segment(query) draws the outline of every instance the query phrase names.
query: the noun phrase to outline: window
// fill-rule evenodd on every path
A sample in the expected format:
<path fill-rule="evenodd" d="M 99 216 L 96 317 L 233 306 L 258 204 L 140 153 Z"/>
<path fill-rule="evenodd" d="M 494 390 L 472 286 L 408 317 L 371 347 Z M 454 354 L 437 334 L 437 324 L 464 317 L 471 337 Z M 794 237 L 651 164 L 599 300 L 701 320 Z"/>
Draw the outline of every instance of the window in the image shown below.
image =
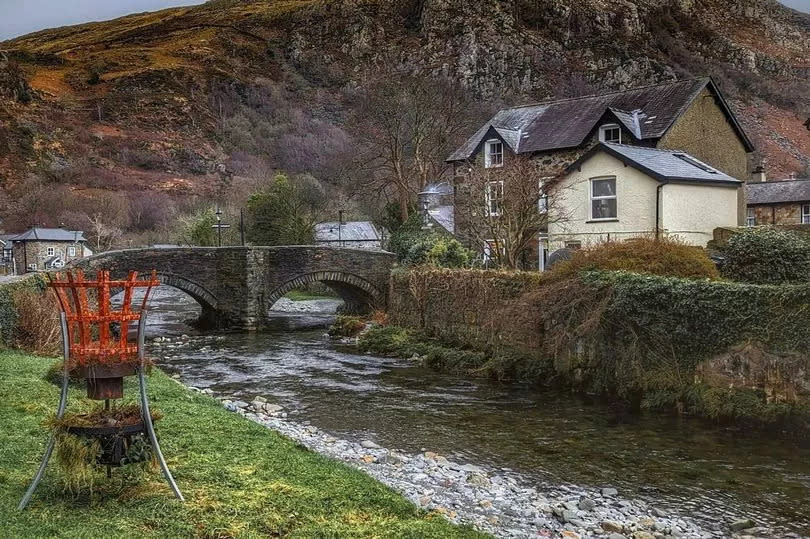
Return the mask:
<path fill-rule="evenodd" d="M 751 227 L 752 227 L 756 225 L 756 213 L 755 208 L 749 207 L 747 210 L 746 222 L 746 226 Z"/>
<path fill-rule="evenodd" d="M 54 256 L 55 252 L 55 251 L 54 247 L 48 247 L 47 250 L 47 256 Z"/>
<path fill-rule="evenodd" d="M 605 142 L 621 144 L 621 127 L 617 124 L 607 124 L 600 127 L 599 132 L 599 139 L 601 142 Z"/>
<path fill-rule="evenodd" d="M 801 208 L 801 223 L 804 224 L 810 224 L 810 204 L 804 204 Z"/>
<path fill-rule="evenodd" d="M 500 140 L 494 139 L 496 140 L 490 140 L 485 143 L 485 168 L 495 168 L 503 166 L 503 145 Z"/>
<path fill-rule="evenodd" d="M 504 186 L 503 181 L 490 181 L 485 184 L 485 210 L 487 216 L 500 216 L 501 204 L 503 197 L 503 190 Z"/>
<path fill-rule="evenodd" d="M 712 174 L 716 174 L 717 170 L 694 158 L 686 154 L 677 153 L 672 155 L 676 157 L 695 167 Z"/>
<path fill-rule="evenodd" d="M 538 208 L 538 213 L 547 213 L 548 207 L 548 196 L 544 190 L 544 184 L 543 180 L 539 180 L 538 189 L 539 189 Z"/>
<path fill-rule="evenodd" d="M 610 178 L 593 178 L 590 182 L 590 202 L 591 212 L 590 216 L 591 220 L 600 220 L 617 219 L 617 206 L 616 183 L 616 177 Z"/>
<path fill-rule="evenodd" d="M 76 255 L 76 247 L 74 246 L 69 246 L 68 249 L 68 256 L 73 257 L 77 256 Z"/>

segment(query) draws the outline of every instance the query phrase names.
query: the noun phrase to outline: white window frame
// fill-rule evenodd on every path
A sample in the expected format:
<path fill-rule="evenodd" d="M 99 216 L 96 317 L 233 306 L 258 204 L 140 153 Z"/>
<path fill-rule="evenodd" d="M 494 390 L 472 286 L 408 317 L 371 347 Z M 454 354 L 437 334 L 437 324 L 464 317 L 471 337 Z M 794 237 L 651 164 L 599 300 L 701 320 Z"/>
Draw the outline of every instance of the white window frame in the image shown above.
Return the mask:
<path fill-rule="evenodd" d="M 496 181 L 489 181 L 485 183 L 485 215 L 489 217 L 496 217 L 501 215 L 501 205 L 503 200 L 504 190 L 504 183 L 501 179 Z M 493 186 L 495 189 L 497 198 L 493 199 Z M 493 212 L 493 201 L 497 203 Z"/>
<path fill-rule="evenodd" d="M 800 208 L 800 224 L 810 224 L 810 204 L 802 204 Z"/>
<path fill-rule="evenodd" d="M 490 139 L 485 142 L 485 168 L 499 168 L 503 166 L 504 158 L 504 147 L 503 142 L 499 139 Z M 495 146 L 499 147 L 500 151 L 498 152 L 493 152 L 493 147 Z M 493 156 L 497 156 L 499 158 L 498 162 L 493 162 Z"/>
<path fill-rule="evenodd" d="M 620 124 L 611 123 L 600 126 L 599 131 L 599 138 L 600 142 L 607 142 L 619 144 L 622 144 L 622 132 Z M 618 141 L 611 140 L 611 141 L 606 140 L 606 131 L 618 130 L 619 136 Z"/>
<path fill-rule="evenodd" d="M 68 256 L 71 257 L 75 257 L 76 255 L 76 247 L 74 246 L 69 246 L 68 249 Z"/>
<path fill-rule="evenodd" d="M 55 248 L 53 247 L 48 247 L 46 248 L 47 256 L 54 256 L 55 254 Z"/>
<path fill-rule="evenodd" d="M 751 227 L 756 226 L 756 210 L 752 207 L 748 207 L 746 217 L 746 226 Z"/>
<path fill-rule="evenodd" d="M 588 209 L 589 221 L 613 221 L 618 220 L 618 183 L 615 176 L 602 176 L 589 179 L 589 192 Z M 612 199 L 616 200 L 616 215 L 613 217 L 594 217 L 593 212 L 593 202 L 597 200 L 609 200 Z M 603 181 L 605 180 L 613 180 L 614 184 L 614 195 L 604 196 L 593 196 L 593 189 L 594 181 Z"/>

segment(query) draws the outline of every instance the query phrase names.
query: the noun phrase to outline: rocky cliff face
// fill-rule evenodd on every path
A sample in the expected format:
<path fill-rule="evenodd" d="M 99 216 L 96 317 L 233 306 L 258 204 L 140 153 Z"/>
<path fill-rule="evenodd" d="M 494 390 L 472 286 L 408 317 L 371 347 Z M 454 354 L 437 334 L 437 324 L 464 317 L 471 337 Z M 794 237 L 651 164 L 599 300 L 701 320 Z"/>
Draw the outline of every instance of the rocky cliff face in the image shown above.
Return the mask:
<path fill-rule="evenodd" d="M 479 2 L 464 0 L 227 1 L 217 0 L 204 5 L 43 32 L 3 43 L 7 59 L 0 72 L 0 176 L 7 187 L 31 173 L 80 169 L 63 181 L 82 184 L 90 174 L 106 187 L 123 186 L 186 192 L 207 188 L 216 180 L 215 164 L 242 153 L 259 154 L 273 166 L 306 170 L 308 161 L 326 162 L 352 142 L 343 127 L 353 102 L 345 97 L 387 71 L 402 70 L 427 77 L 448 78 L 465 86 L 486 109 L 494 103 L 511 103 L 625 88 L 677 78 L 710 74 L 720 83 L 769 166 L 772 177 L 804 171 L 810 161 L 810 132 L 801 125 L 810 115 L 810 19 L 769 0 L 494 0 Z M 261 139 L 294 141 L 297 147 L 268 151 Z M 32 88 L 29 104 L 17 98 L 21 88 Z M 234 143 L 233 133 L 251 139 Z M 319 142 L 304 142 L 314 131 Z"/>

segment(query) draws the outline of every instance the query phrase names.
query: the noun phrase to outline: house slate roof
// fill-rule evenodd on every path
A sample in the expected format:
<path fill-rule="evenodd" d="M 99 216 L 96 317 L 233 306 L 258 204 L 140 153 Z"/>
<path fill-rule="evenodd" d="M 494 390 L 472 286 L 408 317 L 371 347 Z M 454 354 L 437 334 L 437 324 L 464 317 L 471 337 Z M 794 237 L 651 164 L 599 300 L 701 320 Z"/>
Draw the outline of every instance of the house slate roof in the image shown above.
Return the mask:
<path fill-rule="evenodd" d="M 731 186 L 738 186 L 742 182 L 706 164 L 694 157 L 681 151 L 661 149 L 609 143 L 599 143 L 568 167 L 567 172 L 571 172 L 597 153 L 603 151 L 615 157 L 627 165 L 631 166 L 663 183 L 696 183 L 725 184 Z"/>
<path fill-rule="evenodd" d="M 315 224 L 315 238 L 316 242 L 336 242 L 340 240 L 345 241 L 377 241 L 381 240 L 380 234 L 374 224 L 368 221 L 355 221 L 351 222 L 345 222 L 340 225 L 339 222 L 324 222 Z"/>
<path fill-rule="evenodd" d="M 655 140 L 661 138 L 707 86 L 718 97 L 718 104 L 734 127 L 749 152 L 755 149 L 710 77 L 665 83 L 610 93 L 551 101 L 501 110 L 487 123 L 446 159 L 451 162 L 469 159 L 476 153 L 484 138 L 493 132 L 500 136 L 514 153 L 528 153 L 578 147 L 584 143 L 597 124 L 608 111 L 639 140 Z"/>
<path fill-rule="evenodd" d="M 57 228 L 32 228 L 25 232 L 14 236 L 9 240 L 14 241 L 54 241 L 77 242 L 85 242 L 86 240 L 82 231 L 74 231 Z"/>
<path fill-rule="evenodd" d="M 810 202 L 810 179 L 788 179 L 790 180 L 771 181 L 746 184 L 745 188 L 747 197 L 747 205 L 754 205 L 809 202 Z"/>

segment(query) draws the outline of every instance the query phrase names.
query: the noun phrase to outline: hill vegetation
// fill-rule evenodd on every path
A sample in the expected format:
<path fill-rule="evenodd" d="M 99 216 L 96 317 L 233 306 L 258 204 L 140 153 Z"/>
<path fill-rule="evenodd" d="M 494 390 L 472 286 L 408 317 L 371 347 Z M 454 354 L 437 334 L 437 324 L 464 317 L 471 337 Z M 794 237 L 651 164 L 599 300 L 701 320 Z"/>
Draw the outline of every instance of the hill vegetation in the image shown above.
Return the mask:
<path fill-rule="evenodd" d="M 460 0 L 356 0 L 339 2 L 323 0 L 214 0 L 202 5 L 127 16 L 115 20 L 43 31 L 0 43 L 0 205 L 6 230 L 18 230 L 32 224 L 118 231 L 105 244 L 179 241 L 184 221 L 219 202 L 232 224 L 251 195 L 267 188 L 279 171 L 321 190 L 322 214 L 383 218 L 387 201 L 398 206 L 401 220 L 421 185 L 444 174 L 443 157 L 497 106 L 560 96 L 572 96 L 709 73 L 716 78 L 768 163 L 771 177 L 806 170 L 810 153 L 810 137 L 803 123 L 810 115 L 810 18 L 768 0 L 638 0 L 631 2 L 552 0 L 511 0 L 500 2 L 471 2 Z"/>

